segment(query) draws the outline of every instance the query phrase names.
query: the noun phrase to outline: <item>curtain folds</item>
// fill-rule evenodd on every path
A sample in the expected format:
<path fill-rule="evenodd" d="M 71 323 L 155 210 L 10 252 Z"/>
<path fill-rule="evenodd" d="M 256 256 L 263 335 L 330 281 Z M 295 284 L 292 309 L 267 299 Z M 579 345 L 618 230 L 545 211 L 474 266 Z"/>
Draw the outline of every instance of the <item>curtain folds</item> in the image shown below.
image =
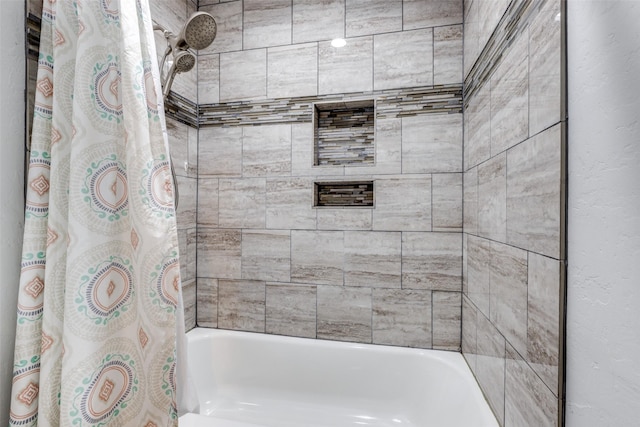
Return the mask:
<path fill-rule="evenodd" d="M 180 274 L 173 194 L 161 93 L 151 19 L 147 0 L 94 1 L 44 0 L 36 97 L 29 169 L 10 421 L 10 426 L 133 426 L 156 427 L 177 425 L 176 391 L 176 307 L 180 297 Z"/>

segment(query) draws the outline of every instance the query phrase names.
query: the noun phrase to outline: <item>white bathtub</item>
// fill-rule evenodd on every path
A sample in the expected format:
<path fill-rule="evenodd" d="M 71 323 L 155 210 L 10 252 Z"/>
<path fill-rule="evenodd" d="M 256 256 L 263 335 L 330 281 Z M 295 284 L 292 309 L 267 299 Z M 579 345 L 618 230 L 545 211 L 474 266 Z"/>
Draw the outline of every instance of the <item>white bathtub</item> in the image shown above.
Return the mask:
<path fill-rule="evenodd" d="M 188 332 L 189 369 L 195 381 L 200 403 L 200 414 L 185 414 L 180 419 L 180 427 L 342 427 L 353 426 L 398 427 L 498 427 L 497 423 L 461 354 L 452 352 L 357 344 L 198 328 Z"/>

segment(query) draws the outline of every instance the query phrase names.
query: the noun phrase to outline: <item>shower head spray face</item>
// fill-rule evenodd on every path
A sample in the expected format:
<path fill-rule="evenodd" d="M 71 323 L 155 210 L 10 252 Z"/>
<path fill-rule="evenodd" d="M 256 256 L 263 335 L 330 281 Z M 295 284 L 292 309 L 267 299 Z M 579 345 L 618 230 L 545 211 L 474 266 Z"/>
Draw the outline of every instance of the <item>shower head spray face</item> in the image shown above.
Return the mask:
<path fill-rule="evenodd" d="M 191 53 L 187 51 L 180 51 L 177 53 L 174 52 L 174 59 L 173 64 L 175 73 L 181 73 L 189 71 L 195 66 L 196 60 L 195 56 Z"/>
<path fill-rule="evenodd" d="M 187 21 L 178 38 L 184 41 L 188 47 L 197 50 L 203 49 L 209 46 L 215 39 L 217 31 L 217 26 L 213 16 L 205 12 L 194 12 Z"/>

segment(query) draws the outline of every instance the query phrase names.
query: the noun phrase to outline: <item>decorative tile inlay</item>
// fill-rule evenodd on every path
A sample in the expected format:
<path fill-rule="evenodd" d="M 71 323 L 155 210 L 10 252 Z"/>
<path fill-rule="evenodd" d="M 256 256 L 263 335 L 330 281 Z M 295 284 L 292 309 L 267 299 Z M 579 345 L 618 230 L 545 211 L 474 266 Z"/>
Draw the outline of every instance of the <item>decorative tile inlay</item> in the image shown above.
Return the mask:
<path fill-rule="evenodd" d="M 462 85 L 445 85 L 445 86 L 360 92 L 343 94 L 258 100 L 236 101 L 217 104 L 199 104 L 199 126 L 231 126 L 254 125 L 281 123 L 307 123 L 313 121 L 314 104 L 321 102 L 341 102 L 346 100 L 365 99 L 374 99 L 376 104 L 376 120 L 410 116 L 431 113 L 462 113 Z"/>
<path fill-rule="evenodd" d="M 373 206 L 374 202 L 374 186 L 373 181 L 367 181 L 363 182 L 315 182 L 315 206 L 329 206 L 334 207 L 338 206 L 345 207 L 354 207 Z"/>
<path fill-rule="evenodd" d="M 374 163 L 374 125 L 375 109 L 373 99 L 372 100 L 358 101 L 316 104 L 314 113 L 315 131 L 315 165 L 368 164 Z"/>

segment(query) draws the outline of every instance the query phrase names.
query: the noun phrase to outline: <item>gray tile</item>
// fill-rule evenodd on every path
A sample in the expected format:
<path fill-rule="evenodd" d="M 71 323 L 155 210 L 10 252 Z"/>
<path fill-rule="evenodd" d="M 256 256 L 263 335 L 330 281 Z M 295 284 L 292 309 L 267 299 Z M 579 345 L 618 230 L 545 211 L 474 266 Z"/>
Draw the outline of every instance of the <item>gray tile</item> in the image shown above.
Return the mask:
<path fill-rule="evenodd" d="M 457 24 L 461 24 L 463 18 L 462 14 L 463 10 L 462 0 L 443 1 L 437 0 L 403 0 L 403 29 L 406 30 L 418 28 L 430 27 Z"/>
<path fill-rule="evenodd" d="M 348 288 L 332 286 L 318 286 L 317 291 L 317 338 L 344 341 L 371 343 L 372 339 L 372 290 L 368 288 Z"/>
<path fill-rule="evenodd" d="M 530 69 L 529 80 L 529 135 L 534 135 L 561 120 L 561 31 L 561 20 L 555 18 L 560 15 L 561 0 L 549 0 L 544 2 L 542 7 L 530 23 L 529 32 L 529 65 Z"/>
<path fill-rule="evenodd" d="M 461 347 L 461 292 L 446 292 L 434 291 L 432 295 L 433 331 L 433 348 L 438 349 L 454 351 L 460 351 Z"/>
<path fill-rule="evenodd" d="M 468 240 L 469 234 L 465 233 L 462 233 L 462 291 L 464 295 L 468 295 Z"/>
<path fill-rule="evenodd" d="M 319 42 L 318 76 L 318 94 L 330 94 L 371 91 L 373 87 L 373 36 L 364 36 L 366 37 L 352 38 L 348 39 L 346 46 L 339 48 L 332 47 L 329 41 Z"/>
<path fill-rule="evenodd" d="M 286 282 L 290 282 L 290 230 L 273 230 L 269 231 L 257 230 L 243 230 L 242 235 L 242 279 Z"/>
<path fill-rule="evenodd" d="M 478 35 L 480 52 L 482 50 L 492 34 L 508 6 L 511 0 L 498 0 L 486 1 L 480 0 L 475 3 L 478 3 L 478 13 L 479 31 Z"/>
<path fill-rule="evenodd" d="M 266 215 L 265 199 L 266 195 L 266 182 L 265 178 L 244 178 L 240 179 L 220 179 L 219 184 L 219 223 L 221 227 L 230 228 L 264 228 Z"/>
<path fill-rule="evenodd" d="M 508 172 L 507 179 L 507 241 L 511 244 L 558 259 L 561 251 L 562 172 L 562 156 L 561 125 L 557 125 L 507 151 Z"/>
<path fill-rule="evenodd" d="M 477 312 L 474 306 L 465 295 L 462 299 L 462 336 L 461 351 L 473 373 L 476 374 L 477 364 Z"/>
<path fill-rule="evenodd" d="M 478 230 L 478 169 L 475 167 L 466 171 L 463 178 L 464 182 L 464 189 L 463 212 L 464 215 L 463 222 L 464 231 L 471 234 L 477 234 Z"/>
<path fill-rule="evenodd" d="M 198 190 L 197 223 L 199 226 L 210 227 L 218 227 L 218 201 L 218 179 L 203 178 L 198 180 Z"/>
<path fill-rule="evenodd" d="M 403 232 L 402 237 L 402 289 L 442 290 L 447 291 L 461 291 L 462 241 L 461 233 Z"/>
<path fill-rule="evenodd" d="M 220 101 L 224 102 L 242 100 L 249 100 L 262 99 L 266 98 L 266 82 L 267 78 L 266 71 L 266 48 L 246 51 L 224 53 L 220 55 Z"/>
<path fill-rule="evenodd" d="M 329 40 L 340 37 L 344 37 L 345 13 L 345 0 L 323 0 L 321 3 L 316 0 L 293 0 L 293 43 L 299 43 L 322 40 Z"/>
<path fill-rule="evenodd" d="M 478 166 L 478 235 L 502 242 L 506 242 L 506 219 L 507 215 L 506 188 L 506 154 L 503 153 Z"/>
<path fill-rule="evenodd" d="M 196 222 L 197 190 L 197 186 L 198 180 L 194 178 L 188 178 L 180 176 L 176 176 L 177 188 L 178 196 L 179 200 L 176 212 L 177 227 L 180 229 L 189 228 L 194 226 Z"/>
<path fill-rule="evenodd" d="M 535 373 L 512 347 L 507 345 L 506 373 L 505 425 L 522 426 L 529 425 L 553 427 L 558 426 L 558 402 L 556 398 Z"/>
<path fill-rule="evenodd" d="M 401 232 L 349 231 L 345 231 L 344 236 L 344 250 L 345 254 L 344 265 L 344 286 L 357 286 L 383 288 L 401 288 Z"/>
<path fill-rule="evenodd" d="M 519 351 L 526 354 L 527 344 L 527 252 L 498 242 L 491 242 L 491 249 L 492 253 L 490 283 L 490 317 L 491 321 L 511 344 Z"/>
<path fill-rule="evenodd" d="M 243 49 L 251 49 L 272 46 L 291 44 L 292 23 L 291 0 L 244 0 L 243 31 Z"/>
<path fill-rule="evenodd" d="M 461 83 L 463 80 L 463 29 L 462 25 L 453 25 L 455 26 L 435 27 L 433 36 L 434 42 L 434 57 L 433 61 L 434 67 L 434 85 Z"/>
<path fill-rule="evenodd" d="M 379 344 L 425 348 L 431 348 L 432 344 L 431 305 L 431 291 L 405 290 L 373 289 L 373 343 Z"/>
<path fill-rule="evenodd" d="M 260 281 L 242 281 L 220 280 L 218 284 L 218 327 L 222 329 L 226 329 L 256 332 L 265 332 L 265 283 Z"/>
<path fill-rule="evenodd" d="M 184 163 L 189 161 L 189 139 L 188 126 L 170 118 L 167 118 L 166 122 L 171 161 L 173 164 L 175 169 L 176 175 L 183 177 L 190 176 L 185 172 Z"/>
<path fill-rule="evenodd" d="M 316 210 L 313 209 L 313 183 L 311 179 L 305 178 L 274 178 L 267 180 L 266 187 L 266 227 L 272 229 L 316 229 Z"/>
<path fill-rule="evenodd" d="M 182 281 L 182 296 L 183 298 L 184 310 L 185 330 L 188 331 L 196 327 L 196 280 L 192 280 L 188 282 Z"/>
<path fill-rule="evenodd" d="M 180 252 L 181 262 L 181 266 L 185 261 L 186 263 L 185 275 L 183 276 L 183 280 L 192 280 L 196 279 L 196 273 L 197 267 L 196 263 L 197 257 L 197 229 L 194 223 L 194 227 L 186 230 L 186 253 L 182 251 Z"/>
<path fill-rule="evenodd" d="M 389 33 L 375 35 L 373 39 L 374 63 L 374 90 L 380 90 L 406 87 L 425 86 L 433 86 L 433 33 L 432 29 L 419 30 Z"/>
<path fill-rule="evenodd" d="M 351 37 L 398 31 L 402 31 L 402 0 L 346 0 L 346 37 Z"/>
<path fill-rule="evenodd" d="M 242 127 L 231 127 L 227 128 L 217 127 L 205 127 L 200 129 L 199 144 L 199 177 L 216 176 L 241 176 L 242 170 Z"/>
<path fill-rule="evenodd" d="M 197 64 L 198 68 L 198 104 L 204 104 L 219 103 L 220 99 L 220 61 L 219 54 L 212 54 L 210 55 L 198 55 L 198 60 Z"/>
<path fill-rule="evenodd" d="M 477 337 L 476 378 L 500 425 L 504 425 L 505 399 L 505 339 L 491 323 L 480 313 L 477 314 Z"/>
<path fill-rule="evenodd" d="M 338 231 L 303 231 L 291 230 L 291 280 L 295 282 L 312 284 L 343 285 L 344 232 Z"/>
<path fill-rule="evenodd" d="M 216 37 L 212 45 L 205 49 L 199 51 L 200 54 L 205 53 L 216 53 L 234 51 L 238 51 L 242 49 L 242 22 L 243 18 L 242 7 L 242 1 L 238 1 L 224 2 L 219 4 L 207 5 L 202 5 L 198 10 L 210 13 L 215 19 L 217 27 Z"/>
<path fill-rule="evenodd" d="M 307 43 L 288 46 L 269 48 L 267 54 L 268 73 L 267 78 L 267 92 L 268 98 L 275 98 L 305 96 L 316 96 L 318 89 L 318 43 Z"/>
<path fill-rule="evenodd" d="M 480 51 L 479 40 L 480 29 L 479 14 L 479 5 L 480 1 L 472 0 L 468 1 L 464 1 L 464 51 L 463 55 L 464 61 L 464 76 L 466 77 L 479 56 Z"/>
<path fill-rule="evenodd" d="M 198 230 L 197 247 L 198 253 L 198 276 L 212 278 L 241 279 L 241 234 L 240 230 L 215 229 L 200 227 Z"/>
<path fill-rule="evenodd" d="M 468 101 L 468 106 L 465 110 L 464 127 L 464 138 L 465 144 L 464 153 L 465 169 L 469 169 L 490 158 L 491 152 L 491 132 L 490 86 L 487 81 Z"/>
<path fill-rule="evenodd" d="M 197 285 L 197 320 L 198 326 L 203 327 L 217 328 L 218 322 L 218 279 L 198 278 Z"/>
<path fill-rule="evenodd" d="M 278 176 L 289 175 L 291 171 L 291 125 L 287 124 L 275 124 L 277 125 L 254 126 L 247 126 L 243 127 L 243 177 L 260 176 Z"/>
<path fill-rule="evenodd" d="M 406 231 L 431 231 L 431 175 L 426 175 L 421 177 L 390 177 L 386 179 L 376 179 L 375 184 L 375 209 L 373 213 L 373 230 Z"/>
<path fill-rule="evenodd" d="M 526 34 L 525 30 L 525 36 L 519 38 L 503 56 L 500 64 L 491 78 L 491 152 L 493 156 L 524 140 L 528 137 L 528 98 L 529 94 L 528 85 L 528 51 Z"/>
<path fill-rule="evenodd" d="M 477 237 L 472 235 L 468 235 L 467 246 L 467 295 L 469 298 L 485 316 L 489 317 L 490 291 L 491 242 L 485 239 Z"/>
<path fill-rule="evenodd" d="M 411 117 L 403 117 L 402 122 L 402 169 L 404 173 L 462 172 L 462 114 L 424 114 Z"/>
<path fill-rule="evenodd" d="M 462 213 L 463 215 L 462 204 L 463 186 L 462 173 L 446 173 L 442 174 L 432 174 L 432 219 L 433 231 L 462 231 Z"/>
<path fill-rule="evenodd" d="M 198 178 L 198 139 L 198 129 L 189 126 L 187 129 L 188 138 L 187 139 L 188 150 L 187 169 L 187 176 L 195 178 Z"/>
<path fill-rule="evenodd" d="M 559 395 L 558 369 L 559 359 L 560 306 L 561 266 L 560 261 L 533 253 L 529 253 L 528 268 L 528 320 L 527 349 L 526 358 L 529 364 L 543 381 L 555 395 Z"/>
<path fill-rule="evenodd" d="M 266 333 L 311 338 L 316 338 L 316 318 L 317 294 L 315 286 L 267 284 L 266 293 Z"/>
<path fill-rule="evenodd" d="M 346 208 L 323 208 L 316 210 L 317 216 L 317 228 L 320 230 L 371 230 L 372 226 L 372 222 L 373 210 L 365 208 L 360 209 Z"/>

